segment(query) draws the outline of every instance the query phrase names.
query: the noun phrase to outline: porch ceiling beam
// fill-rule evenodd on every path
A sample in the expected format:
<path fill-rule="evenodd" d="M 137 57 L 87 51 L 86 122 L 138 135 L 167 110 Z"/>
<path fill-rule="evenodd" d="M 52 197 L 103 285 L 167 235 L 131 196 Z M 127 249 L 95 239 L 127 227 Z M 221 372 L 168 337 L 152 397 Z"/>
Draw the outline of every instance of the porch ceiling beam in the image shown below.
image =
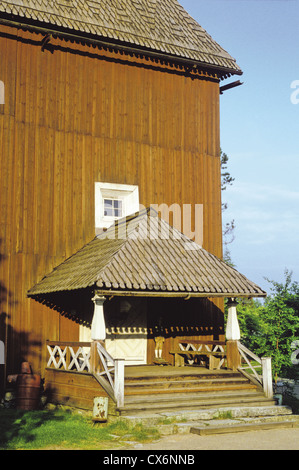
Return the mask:
<path fill-rule="evenodd" d="M 176 292 L 154 291 L 131 291 L 109 290 L 102 290 L 96 289 L 95 293 L 98 295 L 112 297 L 116 296 L 143 297 L 150 297 L 157 298 L 161 297 L 174 298 L 183 298 L 187 300 L 192 297 L 193 298 L 244 298 L 249 298 L 266 297 L 262 294 L 252 293 L 216 293 Z"/>

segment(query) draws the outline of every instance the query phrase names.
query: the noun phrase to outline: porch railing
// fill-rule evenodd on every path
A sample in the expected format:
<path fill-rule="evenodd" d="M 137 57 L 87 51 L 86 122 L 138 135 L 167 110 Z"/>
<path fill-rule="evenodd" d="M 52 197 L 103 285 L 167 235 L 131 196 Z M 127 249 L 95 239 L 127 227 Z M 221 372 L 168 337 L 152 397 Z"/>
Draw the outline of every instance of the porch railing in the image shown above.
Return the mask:
<path fill-rule="evenodd" d="M 238 348 L 241 358 L 241 365 L 239 368 L 240 371 L 251 380 L 264 389 L 265 395 L 269 398 L 273 398 L 273 389 L 272 370 L 271 357 L 259 357 L 239 342 L 238 343 Z"/>
<path fill-rule="evenodd" d="M 100 363 L 97 369 L 96 366 L 93 373 L 96 378 L 106 391 L 116 403 L 118 408 L 124 406 L 124 367 L 125 359 L 115 359 L 109 354 L 101 343 L 102 342 L 97 341 L 96 344 L 98 356 L 100 359 Z"/>
<path fill-rule="evenodd" d="M 49 355 L 47 363 L 47 367 L 70 372 L 81 373 L 87 373 L 92 374 L 117 405 L 118 408 L 124 405 L 124 359 L 114 359 L 106 350 L 101 342 L 55 342 L 47 341 L 47 348 Z"/>
<path fill-rule="evenodd" d="M 82 373 L 85 372 L 91 372 L 91 342 L 52 342 L 48 341 L 46 343 L 49 356 L 47 363 L 47 368 L 53 368 L 57 370 L 62 370 Z"/>

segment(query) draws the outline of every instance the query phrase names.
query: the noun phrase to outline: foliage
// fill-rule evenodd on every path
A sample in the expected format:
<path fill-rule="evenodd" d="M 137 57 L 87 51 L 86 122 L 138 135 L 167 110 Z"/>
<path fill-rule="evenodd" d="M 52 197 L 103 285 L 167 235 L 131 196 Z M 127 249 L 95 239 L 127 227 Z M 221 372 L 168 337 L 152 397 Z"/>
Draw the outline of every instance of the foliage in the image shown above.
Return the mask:
<path fill-rule="evenodd" d="M 259 355 L 264 348 L 264 326 L 261 320 L 262 316 L 263 306 L 259 300 L 251 299 L 239 299 L 238 302 L 237 313 L 238 311 L 238 317 L 241 333 L 241 342 L 249 349 Z"/>
<path fill-rule="evenodd" d="M 225 153 L 220 149 L 221 169 L 221 189 L 222 191 L 226 189 L 227 185 L 232 185 L 234 179 L 227 170 L 228 166 L 228 160 L 229 158 L 226 153 Z"/>
<path fill-rule="evenodd" d="M 61 410 L 49 411 L 51 410 L 27 411 L 8 409 L 0 409 L 0 450 L 13 450 L 54 449 L 61 450 L 68 449 L 99 450 L 120 448 L 122 444 L 121 440 L 130 441 L 137 441 L 142 442 L 159 437 L 157 430 L 145 428 L 141 425 L 129 426 L 126 422 L 118 421 L 107 424 L 93 424 L 91 418 L 82 415 Z"/>
<path fill-rule="evenodd" d="M 298 366 L 294 365 L 291 360 L 292 352 L 292 343 L 299 338 L 299 287 L 297 282 L 292 282 L 292 273 L 287 270 L 285 272 L 285 279 L 283 283 L 267 280 L 272 285 L 270 294 L 263 305 L 261 302 L 253 300 L 245 300 L 239 301 L 238 308 L 238 315 L 242 337 L 241 340 L 244 345 L 260 356 L 267 356 L 272 358 L 272 364 L 273 374 L 276 380 L 278 377 L 299 378 L 299 370 Z"/>
<path fill-rule="evenodd" d="M 223 228 L 223 232 L 224 254 L 223 258 L 229 265 L 233 266 L 228 245 L 234 241 L 235 237 L 234 233 L 235 227 L 235 221 L 233 220 L 226 223 Z M 221 174 L 221 188 L 222 192 L 228 188 L 226 187 L 232 185 L 235 179 L 231 175 L 228 171 L 228 162 L 229 158 L 227 154 L 220 149 Z M 222 211 L 225 211 L 228 207 L 228 205 L 225 201 L 222 205 Z"/>

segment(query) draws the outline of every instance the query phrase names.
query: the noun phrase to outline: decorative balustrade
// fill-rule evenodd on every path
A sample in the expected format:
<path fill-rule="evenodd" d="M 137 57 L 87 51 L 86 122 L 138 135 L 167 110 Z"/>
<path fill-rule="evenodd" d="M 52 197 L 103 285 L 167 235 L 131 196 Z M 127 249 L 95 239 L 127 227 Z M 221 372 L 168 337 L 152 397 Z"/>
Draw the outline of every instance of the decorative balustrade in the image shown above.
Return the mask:
<path fill-rule="evenodd" d="M 184 366 L 184 357 L 186 357 L 189 364 L 190 365 L 194 364 L 195 360 L 201 362 L 201 357 L 208 357 L 209 369 L 220 369 L 224 363 L 226 354 L 225 351 L 225 342 L 219 341 L 213 341 L 192 340 L 188 341 L 181 341 L 177 343 L 177 347 L 172 351 L 170 351 L 170 354 L 174 354 L 175 358 L 175 366 Z"/>
<path fill-rule="evenodd" d="M 243 374 L 247 376 L 254 382 L 263 387 L 265 394 L 268 398 L 272 398 L 273 396 L 272 366 L 270 357 L 266 357 L 260 358 L 239 342 L 238 343 L 238 348 L 241 358 L 241 364 L 239 370 L 243 372 Z"/>
<path fill-rule="evenodd" d="M 91 343 L 87 342 L 82 343 L 74 342 L 53 342 L 47 341 L 47 349 L 49 354 L 49 358 L 47 363 L 47 367 L 56 369 L 57 370 L 63 370 L 77 372 L 91 372 L 91 366 L 90 362 L 91 354 Z"/>
<path fill-rule="evenodd" d="M 53 342 L 47 341 L 47 349 L 49 354 L 49 358 L 47 363 L 47 367 L 70 372 L 81 373 L 91 373 L 98 381 L 111 398 L 115 401 L 118 407 L 124 405 L 124 359 L 114 359 L 106 350 L 101 342 L 97 341 L 89 342 Z"/>

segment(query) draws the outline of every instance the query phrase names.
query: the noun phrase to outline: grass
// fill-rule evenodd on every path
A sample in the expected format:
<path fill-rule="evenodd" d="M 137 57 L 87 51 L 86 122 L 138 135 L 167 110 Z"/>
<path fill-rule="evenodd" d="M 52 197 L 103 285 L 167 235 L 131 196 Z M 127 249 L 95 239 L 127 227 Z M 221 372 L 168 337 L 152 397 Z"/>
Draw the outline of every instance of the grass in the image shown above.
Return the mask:
<path fill-rule="evenodd" d="M 228 410 L 226 411 L 220 412 L 212 418 L 215 420 L 218 420 L 233 419 L 232 411 Z"/>
<path fill-rule="evenodd" d="M 109 424 L 93 423 L 90 417 L 83 416 L 75 413 L 59 410 L 50 411 L 46 410 L 38 411 L 28 411 L 0 409 L 0 450 L 79 450 L 93 450 L 120 449 L 124 447 L 127 441 L 144 442 L 159 438 L 158 431 L 154 428 L 146 428 L 141 425 L 131 426 L 125 422 L 119 420 Z"/>

